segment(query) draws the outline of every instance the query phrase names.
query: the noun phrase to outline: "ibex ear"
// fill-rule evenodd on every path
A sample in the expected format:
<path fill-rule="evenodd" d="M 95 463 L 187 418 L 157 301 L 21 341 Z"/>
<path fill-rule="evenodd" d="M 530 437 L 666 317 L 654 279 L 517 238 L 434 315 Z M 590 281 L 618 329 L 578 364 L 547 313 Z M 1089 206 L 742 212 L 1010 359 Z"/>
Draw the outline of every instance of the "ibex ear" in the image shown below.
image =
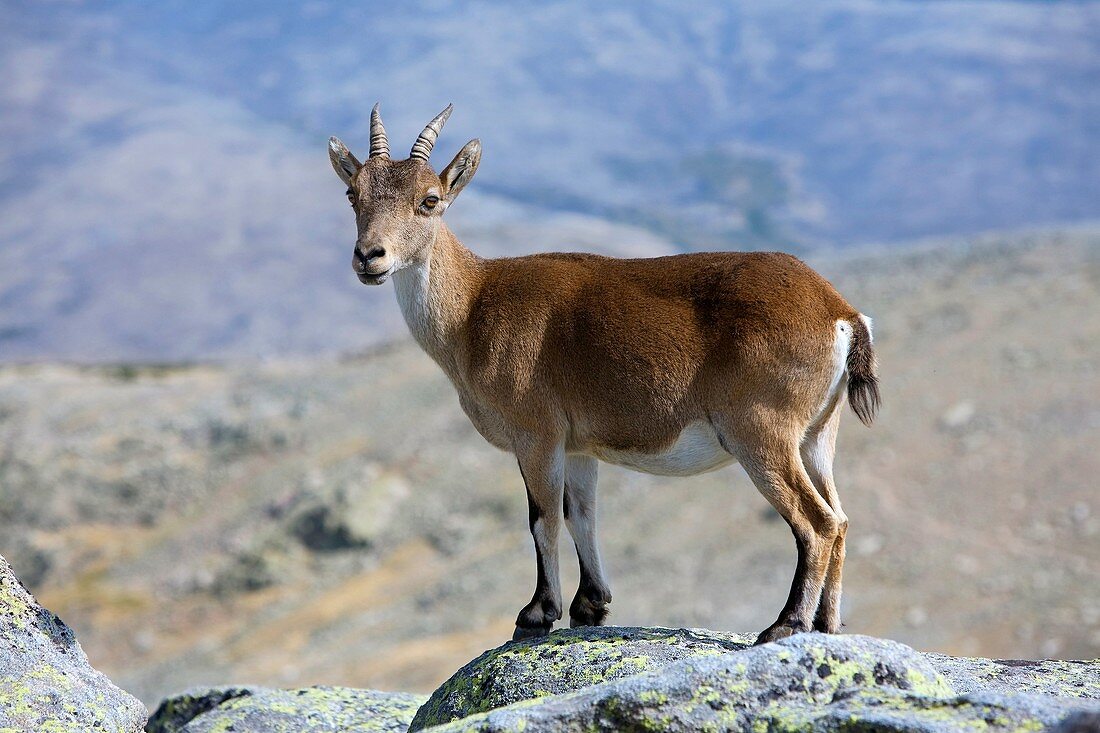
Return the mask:
<path fill-rule="evenodd" d="M 335 171 L 344 183 L 350 186 L 352 178 L 361 166 L 360 162 L 338 138 L 332 136 L 329 141 L 329 157 Z"/>
<path fill-rule="evenodd" d="M 478 167 L 481 155 L 481 143 L 477 138 L 467 143 L 441 173 L 440 177 L 444 193 L 444 199 L 449 205 L 472 178 Z"/>

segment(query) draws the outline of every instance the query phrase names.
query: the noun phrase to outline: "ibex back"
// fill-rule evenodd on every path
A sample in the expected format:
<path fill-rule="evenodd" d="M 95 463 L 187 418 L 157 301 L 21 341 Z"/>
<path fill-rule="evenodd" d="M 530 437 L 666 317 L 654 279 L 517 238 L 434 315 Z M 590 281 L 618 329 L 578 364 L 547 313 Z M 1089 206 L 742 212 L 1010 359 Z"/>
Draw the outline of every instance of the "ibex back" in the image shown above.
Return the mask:
<path fill-rule="evenodd" d="M 361 164 L 337 138 L 329 141 L 332 164 L 347 187 L 359 230 L 352 265 L 362 283 L 380 284 L 393 277 L 400 308 L 415 339 L 448 375 L 470 420 L 489 443 L 515 454 L 527 489 L 530 528 L 537 551 L 537 583 L 533 597 L 517 616 L 515 638 L 545 634 L 562 615 L 557 543 L 563 518 L 577 548 L 582 578 L 569 610 L 571 626 L 600 625 L 612 598 L 601 564 L 596 535 L 596 485 L 598 460 L 660 475 L 692 475 L 739 461 L 759 490 L 791 526 L 799 553 L 791 594 L 777 619 L 758 639 L 759 644 L 810 629 L 836 633 L 840 627 L 839 606 L 847 524 L 832 476 L 835 439 L 845 398 L 865 424 L 872 421 L 879 399 L 870 325 L 826 280 L 793 256 L 777 253 L 708 253 L 626 260 L 583 254 L 550 254 L 483 260 L 466 249 L 443 223 L 442 214 L 473 176 L 480 160 L 481 144 L 473 139 L 438 176 L 427 161 L 451 106 L 425 127 L 406 160 L 392 161 L 377 105 L 372 113 L 370 156 Z"/>

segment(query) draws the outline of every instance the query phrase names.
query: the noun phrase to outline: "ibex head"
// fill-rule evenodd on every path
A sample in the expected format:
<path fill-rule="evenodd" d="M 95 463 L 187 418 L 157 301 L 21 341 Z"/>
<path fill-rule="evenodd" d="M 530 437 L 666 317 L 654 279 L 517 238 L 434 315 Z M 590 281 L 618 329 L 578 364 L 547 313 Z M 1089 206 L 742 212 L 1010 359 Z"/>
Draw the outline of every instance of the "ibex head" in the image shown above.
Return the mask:
<path fill-rule="evenodd" d="M 424 260 L 441 224 L 440 217 L 474 175 L 480 161 L 481 145 L 478 139 L 469 141 L 440 174 L 436 174 L 429 163 L 429 157 L 438 135 L 452 110 L 451 104 L 426 126 L 415 142 L 406 160 L 391 161 L 388 141 L 377 106 L 371 112 L 369 157 L 362 164 L 338 138 L 330 138 L 329 151 L 331 162 L 337 174 L 348 187 L 347 194 L 356 216 L 357 237 L 352 266 L 361 282 L 375 286 L 384 283 L 392 272 Z"/>

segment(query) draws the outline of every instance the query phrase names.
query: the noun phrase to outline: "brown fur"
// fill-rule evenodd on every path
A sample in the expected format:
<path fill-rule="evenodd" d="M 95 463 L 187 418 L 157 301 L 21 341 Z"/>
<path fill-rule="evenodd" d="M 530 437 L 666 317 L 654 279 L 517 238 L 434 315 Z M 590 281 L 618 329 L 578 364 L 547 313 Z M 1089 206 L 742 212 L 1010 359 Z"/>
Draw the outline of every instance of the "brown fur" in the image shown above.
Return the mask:
<path fill-rule="evenodd" d="M 831 376 L 831 355 L 836 320 L 858 321 L 858 315 L 827 282 L 794 257 L 776 253 L 714 253 L 631 260 L 576 254 L 550 254 L 494 260 L 455 259 L 471 266 L 462 278 L 472 290 L 464 327 L 454 335 L 453 351 L 463 355 L 463 385 L 520 429 L 541 431 L 556 425 L 569 451 L 582 451 L 593 446 L 654 452 L 671 444 L 687 423 L 728 412 L 786 416 L 807 425 L 821 407 Z"/>
<path fill-rule="evenodd" d="M 353 265 L 363 282 L 376 285 L 394 275 L 400 306 L 415 338 L 449 376 L 472 423 L 489 442 L 516 455 L 528 492 L 531 528 L 538 553 L 536 592 L 517 620 L 517 636 L 544 633 L 562 615 L 557 563 L 557 538 L 563 517 L 575 539 L 582 566 L 582 582 L 570 609 L 573 624 L 602 623 L 611 596 L 603 577 L 595 541 L 595 460 L 667 459 L 686 472 L 714 468 L 690 452 L 727 454 L 741 462 L 761 492 L 790 524 L 798 545 L 799 563 L 786 606 L 761 642 L 812 628 L 836 632 L 846 524 L 830 469 L 845 385 L 856 415 L 869 424 L 880 401 L 870 333 L 860 314 L 822 277 L 793 256 L 779 253 L 703 253 L 644 259 L 617 259 L 587 254 L 548 254 L 483 260 L 466 249 L 442 222 L 441 214 L 472 177 L 480 157 L 480 143 L 471 140 L 439 177 L 425 161 L 372 158 L 361 164 L 335 139 L 330 145 L 335 169 L 349 186 L 359 232 Z M 836 343 L 846 332 L 849 346 L 839 365 Z M 438 197 L 443 205 L 427 209 L 424 197 Z"/>

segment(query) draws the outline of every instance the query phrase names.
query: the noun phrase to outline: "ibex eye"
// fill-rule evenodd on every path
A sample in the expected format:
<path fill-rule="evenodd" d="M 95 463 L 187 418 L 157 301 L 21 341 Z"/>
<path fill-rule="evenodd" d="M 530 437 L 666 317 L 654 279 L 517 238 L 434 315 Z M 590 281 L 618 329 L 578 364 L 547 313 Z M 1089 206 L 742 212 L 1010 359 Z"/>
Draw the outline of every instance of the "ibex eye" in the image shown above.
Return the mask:
<path fill-rule="evenodd" d="M 425 198 L 422 203 L 423 206 L 428 209 L 434 209 L 438 204 L 440 200 L 437 196 L 432 195 Z"/>

